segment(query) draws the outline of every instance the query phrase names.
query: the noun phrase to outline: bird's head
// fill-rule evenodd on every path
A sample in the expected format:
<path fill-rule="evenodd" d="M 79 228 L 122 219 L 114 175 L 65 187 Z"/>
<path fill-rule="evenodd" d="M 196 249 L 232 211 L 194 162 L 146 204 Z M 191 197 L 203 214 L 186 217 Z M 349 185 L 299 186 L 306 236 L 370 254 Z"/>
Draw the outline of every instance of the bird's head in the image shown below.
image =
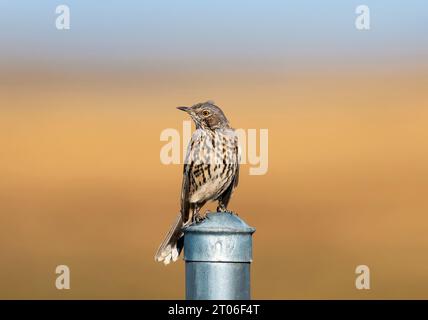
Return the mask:
<path fill-rule="evenodd" d="M 224 128 L 229 128 L 229 123 L 227 119 L 222 110 L 211 101 L 200 103 L 194 105 L 190 107 L 185 106 L 177 107 L 177 109 L 187 112 L 191 117 L 195 123 L 197 129 L 208 129 L 212 130 Z"/>

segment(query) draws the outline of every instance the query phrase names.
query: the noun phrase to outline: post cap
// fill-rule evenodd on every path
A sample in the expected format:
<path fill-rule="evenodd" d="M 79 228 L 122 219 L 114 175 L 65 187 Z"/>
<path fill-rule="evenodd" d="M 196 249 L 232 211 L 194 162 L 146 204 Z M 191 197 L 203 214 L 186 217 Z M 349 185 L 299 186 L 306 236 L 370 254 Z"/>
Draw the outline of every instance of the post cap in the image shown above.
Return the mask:
<path fill-rule="evenodd" d="M 241 219 L 236 215 L 226 212 L 216 212 L 207 214 L 206 219 L 199 223 L 194 224 L 184 229 L 184 260 L 189 261 L 214 262 L 252 262 L 252 235 L 255 231 L 255 228 L 250 227 Z"/>

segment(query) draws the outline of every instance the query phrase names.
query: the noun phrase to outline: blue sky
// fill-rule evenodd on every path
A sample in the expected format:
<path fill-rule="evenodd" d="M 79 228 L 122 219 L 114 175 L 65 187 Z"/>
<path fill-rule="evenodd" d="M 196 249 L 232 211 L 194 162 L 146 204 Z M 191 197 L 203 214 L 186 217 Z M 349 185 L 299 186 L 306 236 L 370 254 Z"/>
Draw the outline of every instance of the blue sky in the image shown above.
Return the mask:
<path fill-rule="evenodd" d="M 419 61 L 427 63 L 428 47 L 428 2 L 421 0 L 400 1 L 396 0 L 347 1 L 341 0 L 312 1 L 250 0 L 212 0 L 208 1 L 188 0 L 134 0 L 78 0 L 68 1 L 0 0 L 0 64 L 14 62 L 29 63 L 55 63 L 66 66 L 137 66 L 144 68 L 158 64 L 187 66 L 208 64 L 214 67 L 237 65 L 243 66 L 289 64 L 327 64 L 402 63 Z M 71 31 L 58 31 L 55 27 L 55 6 L 66 3 L 71 9 Z M 357 31 L 354 26 L 356 5 L 367 4 L 371 11 L 371 31 Z"/>

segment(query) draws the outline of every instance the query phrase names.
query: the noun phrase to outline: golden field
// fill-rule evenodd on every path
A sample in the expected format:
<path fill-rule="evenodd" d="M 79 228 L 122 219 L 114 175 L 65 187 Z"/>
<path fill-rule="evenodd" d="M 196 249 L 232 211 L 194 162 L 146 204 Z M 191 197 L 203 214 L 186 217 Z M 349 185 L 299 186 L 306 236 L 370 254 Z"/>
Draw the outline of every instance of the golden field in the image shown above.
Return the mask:
<path fill-rule="evenodd" d="M 153 261 L 153 255 L 179 208 L 182 165 L 162 165 L 159 159 L 160 148 L 166 143 L 159 140 L 160 132 L 166 128 L 181 128 L 185 115 L 176 110 L 176 106 L 212 99 L 223 109 L 235 128 L 269 129 L 269 169 L 266 175 L 250 176 L 246 164 L 241 170 L 240 184 L 229 206 L 257 230 L 254 236 L 254 261 L 252 265 L 252 298 L 267 299 L 326 298 L 428 298 L 428 114 L 427 71 L 413 70 L 337 73 L 307 72 L 286 74 L 219 74 L 210 75 L 158 74 L 142 77 L 129 77 L 125 75 L 65 76 L 40 72 L 1 75 L 0 89 L 0 298 L 103 299 L 184 299 L 184 261 L 166 267 Z M 65 264 L 71 268 L 71 291 L 60 291 L 55 288 L 55 266 Z M 367 264 L 371 271 L 371 291 L 355 290 L 355 266 Z"/>

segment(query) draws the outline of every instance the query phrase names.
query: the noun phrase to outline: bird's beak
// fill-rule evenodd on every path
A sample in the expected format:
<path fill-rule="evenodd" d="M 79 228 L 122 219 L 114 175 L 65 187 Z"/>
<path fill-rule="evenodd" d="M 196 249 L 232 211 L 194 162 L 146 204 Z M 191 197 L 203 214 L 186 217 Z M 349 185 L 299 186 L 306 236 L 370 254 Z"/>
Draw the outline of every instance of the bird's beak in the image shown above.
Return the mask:
<path fill-rule="evenodd" d="M 189 112 L 190 108 L 190 107 L 183 106 L 180 106 L 176 108 L 182 111 Z"/>

